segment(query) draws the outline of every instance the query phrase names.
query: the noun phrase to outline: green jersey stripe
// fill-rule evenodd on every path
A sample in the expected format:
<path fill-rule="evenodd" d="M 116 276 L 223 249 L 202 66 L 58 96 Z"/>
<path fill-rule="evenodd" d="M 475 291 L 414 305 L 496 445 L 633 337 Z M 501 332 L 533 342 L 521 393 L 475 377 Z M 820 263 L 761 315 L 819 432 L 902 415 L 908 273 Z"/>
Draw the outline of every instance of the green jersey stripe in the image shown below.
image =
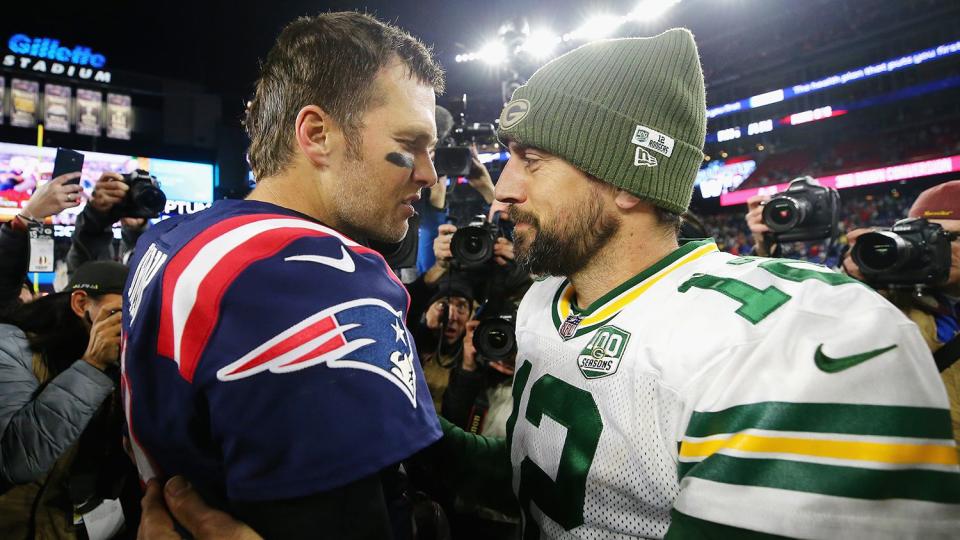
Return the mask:
<path fill-rule="evenodd" d="M 781 431 L 886 436 L 952 440 L 952 431 L 949 411 L 945 409 L 920 407 L 870 405 L 860 404 L 765 402 L 735 406 L 718 412 L 694 412 L 685 433 L 686 437 L 707 437 L 712 435 L 734 433 L 749 429 L 759 429 Z"/>
<path fill-rule="evenodd" d="M 787 537 L 754 531 L 721 524 L 697 518 L 680 512 L 674 509 L 671 513 L 671 524 L 665 536 L 665 540 L 676 540 L 698 538 L 707 538 L 717 540 L 773 540 L 786 539 Z"/>
<path fill-rule="evenodd" d="M 899 470 L 881 470 L 772 459 L 751 459 L 715 454 L 700 463 L 679 463 L 678 473 L 681 478 L 688 476 L 729 484 L 773 488 L 868 500 L 905 499 L 952 504 L 960 504 L 960 474 L 953 472 L 945 472 L 915 469 Z"/>

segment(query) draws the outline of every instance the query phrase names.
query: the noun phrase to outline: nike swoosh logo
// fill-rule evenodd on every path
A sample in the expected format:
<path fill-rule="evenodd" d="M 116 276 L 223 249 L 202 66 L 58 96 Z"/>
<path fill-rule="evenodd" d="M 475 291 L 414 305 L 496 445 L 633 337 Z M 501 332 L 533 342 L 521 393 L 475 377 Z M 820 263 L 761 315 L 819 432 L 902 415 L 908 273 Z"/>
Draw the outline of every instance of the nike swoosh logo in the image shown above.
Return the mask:
<path fill-rule="evenodd" d="M 312 255 L 293 256 L 283 259 L 286 261 L 300 261 L 317 263 L 329 266 L 347 273 L 351 273 L 355 271 L 355 265 L 354 261 L 344 246 L 341 246 L 341 258 Z"/>
<path fill-rule="evenodd" d="M 834 358 L 824 354 L 822 350 L 823 344 L 817 347 L 815 354 L 815 364 L 821 370 L 828 373 L 835 373 L 847 369 L 891 350 L 897 347 L 897 345 L 893 345 L 886 347 L 848 356 Z"/>

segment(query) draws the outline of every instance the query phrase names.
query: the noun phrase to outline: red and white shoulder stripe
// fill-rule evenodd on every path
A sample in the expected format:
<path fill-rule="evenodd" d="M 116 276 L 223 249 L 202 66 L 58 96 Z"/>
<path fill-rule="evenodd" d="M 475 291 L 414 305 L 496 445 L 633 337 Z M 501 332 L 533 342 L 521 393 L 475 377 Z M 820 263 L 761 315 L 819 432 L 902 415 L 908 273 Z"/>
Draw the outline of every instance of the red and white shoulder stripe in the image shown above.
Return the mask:
<path fill-rule="evenodd" d="M 278 214 L 255 214 L 229 218 L 216 224 L 200 233 L 171 258 L 164 271 L 162 283 L 162 301 L 157 351 L 159 355 L 172 359 L 177 363 L 181 376 L 191 383 L 200 358 L 220 316 L 220 307 L 223 296 L 238 276 L 253 263 L 274 256 L 294 241 L 306 237 L 334 237 L 353 252 L 359 254 L 377 253 L 328 227 L 305 219 Z"/>

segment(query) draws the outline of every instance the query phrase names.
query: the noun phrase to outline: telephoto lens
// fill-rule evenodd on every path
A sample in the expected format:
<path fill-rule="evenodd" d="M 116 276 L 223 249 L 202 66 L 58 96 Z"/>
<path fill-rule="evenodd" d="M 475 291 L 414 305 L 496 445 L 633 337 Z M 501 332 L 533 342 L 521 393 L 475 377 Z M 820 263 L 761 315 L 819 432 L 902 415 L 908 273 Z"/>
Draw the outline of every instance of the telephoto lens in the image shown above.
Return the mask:
<path fill-rule="evenodd" d="M 866 281 L 875 286 L 907 286 L 936 285 L 948 280 L 951 264 L 951 242 L 956 236 L 944 230 L 940 224 L 930 222 L 922 218 L 908 218 L 897 222 L 888 230 L 867 232 L 858 238 L 851 251 L 851 257 L 860 269 Z"/>
<path fill-rule="evenodd" d="M 876 231 L 864 234 L 858 239 L 852 251 L 852 256 L 859 267 L 867 273 L 876 273 L 891 272 L 901 267 L 911 259 L 913 251 L 912 245 L 897 234 L 887 231 Z"/>

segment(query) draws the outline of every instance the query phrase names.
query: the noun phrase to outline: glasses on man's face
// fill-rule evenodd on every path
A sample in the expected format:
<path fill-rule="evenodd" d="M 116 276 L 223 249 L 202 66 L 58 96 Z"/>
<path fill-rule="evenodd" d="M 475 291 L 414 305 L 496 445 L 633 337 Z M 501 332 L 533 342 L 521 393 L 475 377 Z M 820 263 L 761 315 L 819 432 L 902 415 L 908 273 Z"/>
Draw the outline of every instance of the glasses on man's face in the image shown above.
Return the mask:
<path fill-rule="evenodd" d="M 448 302 L 444 301 L 440 302 L 444 307 L 448 306 L 461 315 L 465 315 L 469 314 L 471 305 L 468 302 L 456 299 L 452 299 Z"/>

